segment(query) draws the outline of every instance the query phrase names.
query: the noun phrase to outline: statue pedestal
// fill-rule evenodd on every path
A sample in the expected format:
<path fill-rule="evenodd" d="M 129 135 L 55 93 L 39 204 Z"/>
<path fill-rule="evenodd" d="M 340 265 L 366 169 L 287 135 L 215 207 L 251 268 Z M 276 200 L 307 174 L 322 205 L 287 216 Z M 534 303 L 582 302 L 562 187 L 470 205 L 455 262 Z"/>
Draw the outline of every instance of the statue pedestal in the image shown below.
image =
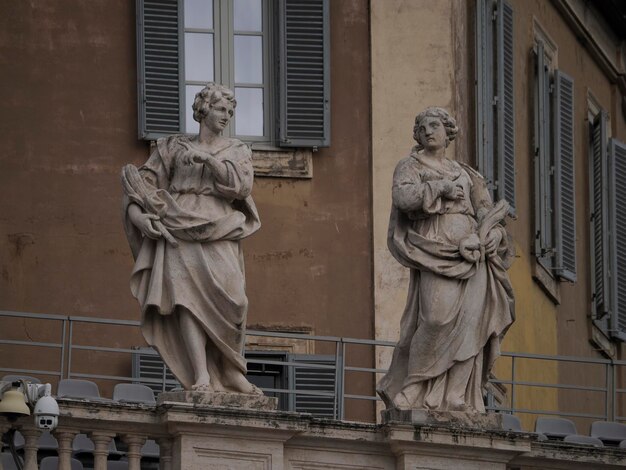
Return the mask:
<path fill-rule="evenodd" d="M 273 397 L 269 397 L 262 395 L 245 394 L 230 392 L 208 392 L 186 391 L 174 391 L 170 392 L 163 392 L 158 396 L 157 405 L 162 405 L 176 403 L 183 403 L 205 408 L 215 407 L 224 408 L 233 408 L 264 411 L 274 411 L 277 409 L 278 399 Z"/>
<path fill-rule="evenodd" d="M 453 411 L 413 410 L 404 410 L 393 408 L 382 411 L 381 415 L 383 424 L 407 424 L 429 426 L 442 426 L 468 428 L 486 430 L 502 430 L 502 415 L 497 413 L 484 413 Z"/>

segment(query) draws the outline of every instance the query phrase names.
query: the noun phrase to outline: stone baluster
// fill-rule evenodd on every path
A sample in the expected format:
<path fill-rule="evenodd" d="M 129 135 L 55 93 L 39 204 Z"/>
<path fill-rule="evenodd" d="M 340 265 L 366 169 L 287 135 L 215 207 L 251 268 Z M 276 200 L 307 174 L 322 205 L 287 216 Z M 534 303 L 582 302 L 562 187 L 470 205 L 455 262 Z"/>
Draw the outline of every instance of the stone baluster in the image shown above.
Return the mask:
<path fill-rule="evenodd" d="M 71 470 L 72 443 L 75 436 L 78 432 L 77 430 L 62 428 L 58 428 L 54 434 L 58 443 L 59 470 Z"/>
<path fill-rule="evenodd" d="M 170 438 L 161 438 L 156 440 L 160 449 L 160 453 L 159 460 L 160 458 L 159 466 L 160 470 L 172 470 L 172 442 Z"/>
<path fill-rule="evenodd" d="M 115 437 L 116 433 L 109 433 L 101 431 L 94 431 L 89 434 L 92 441 L 93 441 L 95 448 L 93 453 L 94 457 L 94 470 L 107 470 L 107 464 L 110 442 Z"/>
<path fill-rule="evenodd" d="M 23 436 L 25 441 L 24 448 L 24 470 L 38 470 L 37 459 L 38 439 L 41 433 L 38 429 L 28 427 L 20 428 L 20 431 Z"/>
<path fill-rule="evenodd" d="M 128 470 L 140 470 L 141 454 L 141 449 L 147 438 L 144 436 L 133 434 L 128 434 L 123 436 L 123 441 L 127 444 L 128 448 L 127 454 L 129 465 Z"/>

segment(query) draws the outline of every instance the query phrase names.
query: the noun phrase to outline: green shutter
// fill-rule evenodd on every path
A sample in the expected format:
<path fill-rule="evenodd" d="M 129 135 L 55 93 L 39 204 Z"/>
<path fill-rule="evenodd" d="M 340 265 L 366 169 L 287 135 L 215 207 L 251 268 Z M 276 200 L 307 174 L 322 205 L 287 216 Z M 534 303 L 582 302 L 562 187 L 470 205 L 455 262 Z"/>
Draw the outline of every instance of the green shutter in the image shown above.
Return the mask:
<path fill-rule="evenodd" d="M 279 146 L 284 147 L 326 147 L 330 145 L 330 61 L 329 0 L 279 0 L 279 107 L 280 111 L 279 128 Z"/>
<path fill-rule="evenodd" d="M 494 113 L 493 109 L 494 95 L 494 82 L 493 71 L 494 63 L 493 50 L 494 46 L 493 35 L 493 0 L 478 0 L 477 4 L 476 27 L 476 119 L 477 159 L 476 164 L 479 172 L 483 175 L 492 194 L 495 180 L 493 155 L 494 151 Z"/>
<path fill-rule="evenodd" d="M 514 98 L 514 33 L 513 8 L 506 0 L 499 0 L 497 6 L 497 111 L 498 115 L 497 124 L 497 170 L 498 174 L 497 193 L 497 199 L 504 199 L 510 204 L 511 212 L 515 213 L 515 121 Z"/>
<path fill-rule="evenodd" d="M 613 335 L 626 341 L 626 145 L 615 139 L 610 139 L 608 169 L 610 186 L 609 197 L 611 236 L 610 247 L 613 249 L 610 258 L 612 262 L 611 273 L 611 279 L 612 297 L 614 306 L 611 318 L 611 330 Z"/>
<path fill-rule="evenodd" d="M 143 139 L 154 139 L 166 134 L 180 132 L 179 59 L 179 5 L 177 0 L 137 0 L 137 36 L 139 137 Z"/>
<path fill-rule="evenodd" d="M 607 260 L 609 260 L 608 196 L 607 185 L 608 179 L 607 156 L 607 114 L 603 110 L 594 120 L 591 130 L 590 188 L 591 198 L 591 244 L 593 301 L 594 315 L 595 319 L 601 319 L 611 312 L 610 298 L 609 269 Z"/>
<path fill-rule="evenodd" d="M 572 78 L 557 69 L 554 80 L 555 87 L 554 94 L 554 136 L 555 190 L 555 234 L 556 256 L 556 272 L 561 278 L 576 282 L 576 228 L 575 205 L 575 171 L 574 134 L 574 83 Z"/>

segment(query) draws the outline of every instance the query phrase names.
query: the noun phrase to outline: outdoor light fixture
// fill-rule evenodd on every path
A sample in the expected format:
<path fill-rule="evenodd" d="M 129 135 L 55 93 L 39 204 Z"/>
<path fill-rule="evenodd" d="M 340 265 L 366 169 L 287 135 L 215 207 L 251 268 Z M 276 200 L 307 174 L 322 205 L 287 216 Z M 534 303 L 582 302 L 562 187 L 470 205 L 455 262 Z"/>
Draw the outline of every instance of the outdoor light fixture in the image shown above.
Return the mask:
<path fill-rule="evenodd" d="M 21 416 L 30 415 L 30 410 L 26 403 L 25 396 L 18 381 L 9 385 L 13 388 L 12 389 L 5 391 L 1 398 L 0 405 L 0 414 L 6 416 L 9 421 L 14 421 Z"/>

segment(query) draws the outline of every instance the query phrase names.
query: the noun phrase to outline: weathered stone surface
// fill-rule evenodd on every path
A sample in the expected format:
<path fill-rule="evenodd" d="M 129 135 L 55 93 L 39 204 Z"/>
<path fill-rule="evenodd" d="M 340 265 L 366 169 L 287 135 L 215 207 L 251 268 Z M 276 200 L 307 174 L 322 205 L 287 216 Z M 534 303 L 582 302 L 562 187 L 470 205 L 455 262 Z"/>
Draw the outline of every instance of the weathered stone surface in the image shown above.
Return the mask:
<path fill-rule="evenodd" d="M 445 426 L 489 430 L 502 430 L 502 415 L 497 413 L 485 413 L 453 411 L 410 410 L 403 410 L 395 408 L 385 410 L 381 412 L 383 424 L 398 423 L 418 425 L 428 425 Z"/>
<path fill-rule="evenodd" d="M 116 435 L 137 443 L 149 438 L 168 444 L 161 447 L 161 464 L 171 463 L 171 470 L 193 470 L 211 468 L 239 470 L 259 469 L 270 470 L 408 470 L 423 469 L 504 470 L 517 467 L 568 470 L 605 470 L 623 468 L 626 464 L 626 453 L 617 448 L 597 448 L 560 442 L 540 442 L 531 434 L 436 424 L 422 425 L 394 422 L 383 425 L 317 419 L 308 414 L 206 406 L 170 401 L 151 409 L 117 403 L 90 403 L 62 399 L 59 403 L 62 426 L 54 433 L 69 460 L 72 439 L 76 433 Z M 22 417 L 15 424 L 20 430 L 35 429 L 31 417 Z M 0 430 L 10 427 L 5 417 L 0 416 Z"/>
<path fill-rule="evenodd" d="M 456 121 L 442 108 L 430 107 L 416 116 L 413 136 L 417 143 L 408 156 L 400 161 L 394 170 L 392 193 L 393 202 L 388 231 L 388 247 L 396 260 L 411 271 L 408 300 L 401 320 L 400 335 L 388 372 L 378 384 L 377 390 L 388 409 L 485 412 L 483 397 L 486 380 L 499 354 L 501 340 L 514 319 L 512 288 L 506 272 L 513 258 L 512 245 L 501 222 L 508 213 L 508 203 L 503 200 L 493 204 L 484 178 L 472 168 L 447 157 L 446 149 L 458 132 Z"/>
<path fill-rule="evenodd" d="M 162 392 L 158 397 L 157 406 L 171 402 L 192 404 L 197 406 L 206 407 L 222 407 L 248 409 L 255 410 L 272 411 L 277 409 L 278 398 L 261 395 L 243 394 L 239 393 L 184 391 Z"/>

